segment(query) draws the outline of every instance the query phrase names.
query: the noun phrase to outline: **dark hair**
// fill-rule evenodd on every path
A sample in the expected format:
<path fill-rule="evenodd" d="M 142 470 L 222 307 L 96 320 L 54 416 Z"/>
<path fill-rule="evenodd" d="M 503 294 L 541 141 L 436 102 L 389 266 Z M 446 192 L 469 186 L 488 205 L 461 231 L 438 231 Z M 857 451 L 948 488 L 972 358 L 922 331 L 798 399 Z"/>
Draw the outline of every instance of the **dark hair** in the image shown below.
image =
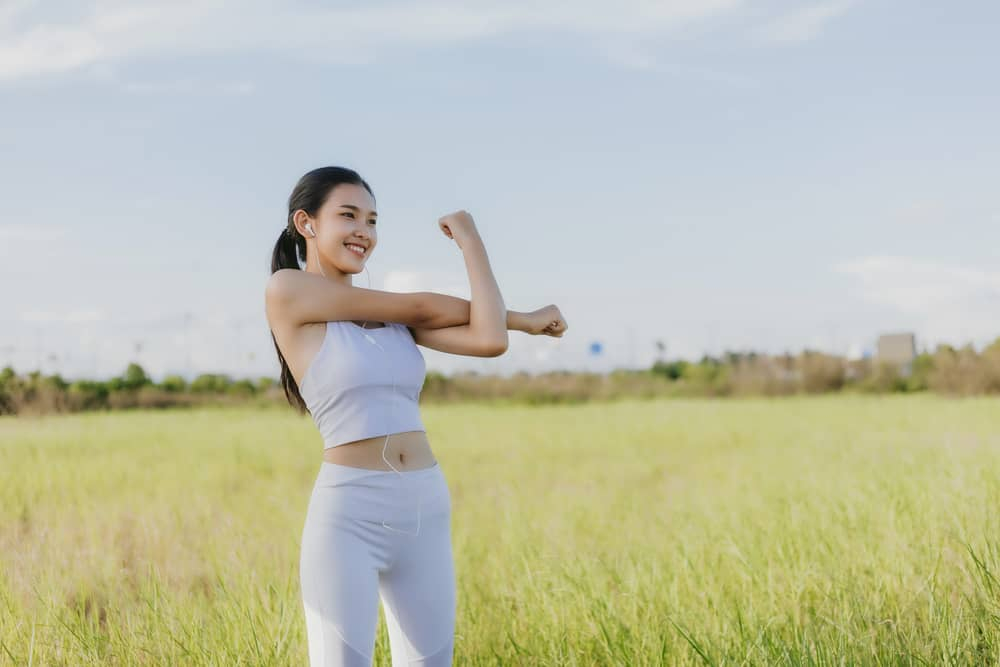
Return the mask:
<path fill-rule="evenodd" d="M 315 217 L 329 195 L 338 184 L 350 184 L 363 186 L 374 197 L 372 189 L 356 171 L 344 167 L 328 166 L 315 169 L 303 175 L 295 185 L 288 200 L 288 214 L 285 227 L 279 235 L 273 250 L 271 264 L 271 274 L 283 268 L 301 269 L 299 256 L 305 260 L 307 253 L 306 239 L 296 229 L 293 220 L 293 214 L 300 209 Z M 302 414 L 308 411 L 297 384 L 291 373 L 275 338 L 272 329 L 271 334 L 281 367 L 280 380 L 288 402 Z"/>

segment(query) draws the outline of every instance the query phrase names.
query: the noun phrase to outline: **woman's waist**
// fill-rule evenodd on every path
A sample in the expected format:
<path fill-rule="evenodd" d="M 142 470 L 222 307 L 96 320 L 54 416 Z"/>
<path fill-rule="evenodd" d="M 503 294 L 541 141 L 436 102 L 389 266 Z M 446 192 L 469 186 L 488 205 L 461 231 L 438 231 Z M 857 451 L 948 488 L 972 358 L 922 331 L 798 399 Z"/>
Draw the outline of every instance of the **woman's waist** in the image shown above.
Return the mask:
<path fill-rule="evenodd" d="M 386 443 L 387 435 L 381 435 L 338 445 L 324 449 L 323 460 L 331 463 L 367 469 L 388 470 L 414 470 L 431 467 L 436 463 L 426 432 L 421 430 L 414 430 L 390 434 Z M 385 458 L 392 466 L 387 465 Z"/>

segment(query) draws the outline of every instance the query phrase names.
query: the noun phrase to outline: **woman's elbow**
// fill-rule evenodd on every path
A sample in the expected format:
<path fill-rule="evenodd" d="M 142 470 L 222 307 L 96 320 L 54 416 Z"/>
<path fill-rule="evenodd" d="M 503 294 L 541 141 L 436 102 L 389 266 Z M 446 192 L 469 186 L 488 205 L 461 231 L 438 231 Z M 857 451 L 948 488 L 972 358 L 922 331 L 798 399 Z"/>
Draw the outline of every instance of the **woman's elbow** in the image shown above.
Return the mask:
<path fill-rule="evenodd" d="M 502 337 L 492 340 L 485 346 L 484 352 L 484 356 L 493 357 L 497 357 L 502 355 L 507 351 L 509 344 L 508 336 L 507 336 L 505 331 Z"/>

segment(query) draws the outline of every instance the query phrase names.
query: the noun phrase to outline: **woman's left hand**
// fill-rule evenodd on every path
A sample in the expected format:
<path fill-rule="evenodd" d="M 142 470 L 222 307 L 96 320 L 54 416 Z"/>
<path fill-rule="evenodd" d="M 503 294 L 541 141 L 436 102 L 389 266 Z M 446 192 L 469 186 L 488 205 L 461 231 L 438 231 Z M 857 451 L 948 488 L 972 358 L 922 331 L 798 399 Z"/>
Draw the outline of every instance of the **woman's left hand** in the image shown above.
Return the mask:
<path fill-rule="evenodd" d="M 555 337 L 561 337 L 568 327 L 558 307 L 554 305 L 549 305 L 537 310 L 529 312 L 525 314 L 525 332 L 534 335 L 543 334 Z"/>

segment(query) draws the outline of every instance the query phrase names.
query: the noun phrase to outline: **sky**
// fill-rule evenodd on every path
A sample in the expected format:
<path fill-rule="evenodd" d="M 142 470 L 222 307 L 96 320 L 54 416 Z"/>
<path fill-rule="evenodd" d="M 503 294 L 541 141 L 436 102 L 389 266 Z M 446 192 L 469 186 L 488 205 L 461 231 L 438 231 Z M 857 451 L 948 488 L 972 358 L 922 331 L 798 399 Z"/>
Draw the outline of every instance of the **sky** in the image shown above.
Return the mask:
<path fill-rule="evenodd" d="M 76 379 L 117 376 L 134 360 L 158 381 L 168 374 L 227 373 L 237 378 L 278 375 L 280 369 L 264 313 L 263 293 L 275 241 L 286 223 L 288 195 L 301 174 L 323 165 L 356 169 L 374 189 L 379 215 L 379 245 L 355 285 L 395 291 L 432 291 L 470 298 L 462 251 L 437 228 L 440 216 L 463 208 L 473 215 L 508 309 L 527 311 L 555 303 L 570 327 L 561 339 L 511 331 L 508 353 L 496 358 L 463 357 L 421 347 L 429 371 L 499 373 L 649 367 L 664 344 L 667 357 L 693 359 L 730 349 L 793 354 L 806 348 L 857 357 L 874 348 L 878 334 L 913 331 L 921 350 L 943 343 L 984 345 L 1000 336 L 1000 86 L 998 82 L 1000 3 L 917 3 L 888 0 L 752 3 L 739 0 L 349 2 L 226 0 L 151 2 L 2 0 L 0 9 L 0 364 Z"/>

